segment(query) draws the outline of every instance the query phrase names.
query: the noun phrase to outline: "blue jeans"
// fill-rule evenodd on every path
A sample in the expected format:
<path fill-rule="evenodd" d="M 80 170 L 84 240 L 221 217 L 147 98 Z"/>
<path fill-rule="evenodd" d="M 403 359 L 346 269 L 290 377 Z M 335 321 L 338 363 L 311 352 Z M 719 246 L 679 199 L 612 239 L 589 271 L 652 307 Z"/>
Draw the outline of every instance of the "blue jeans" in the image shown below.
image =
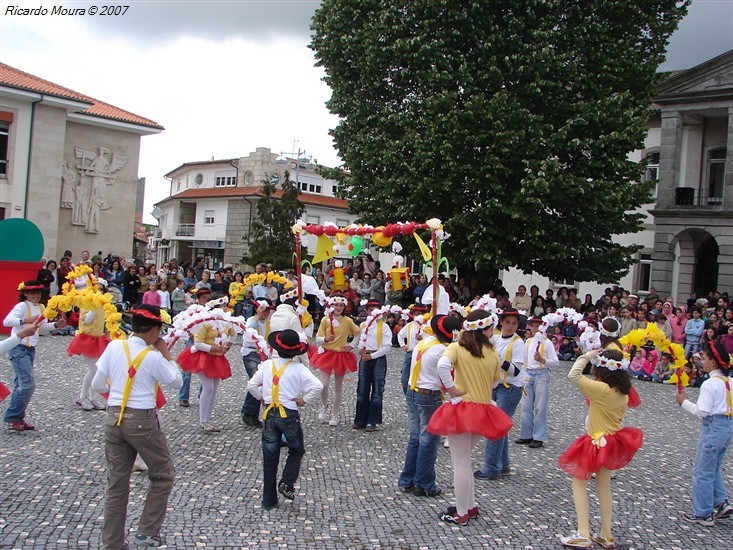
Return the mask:
<path fill-rule="evenodd" d="M 728 498 L 723 479 L 722 468 L 727 450 L 733 440 L 733 417 L 727 417 L 723 415 L 706 416 L 703 420 L 693 467 L 692 488 L 693 514 L 699 517 L 706 517 L 710 515 L 715 507 L 719 505 Z"/>
<path fill-rule="evenodd" d="M 382 424 L 382 405 L 387 366 L 386 356 L 367 361 L 360 361 L 358 371 L 359 375 L 357 389 L 356 411 L 354 421 L 355 425 L 362 428 L 369 424 Z"/>
<path fill-rule="evenodd" d="M 495 441 L 487 440 L 485 448 L 484 464 L 480 471 L 485 475 L 492 476 L 499 474 L 502 470 L 506 470 L 510 468 L 508 445 L 508 436 Z M 500 384 L 494 391 L 493 398 L 496 402 L 498 407 L 505 412 L 508 416 L 512 417 L 522 396 L 522 388 L 511 385 L 507 388 Z"/>
<path fill-rule="evenodd" d="M 8 355 L 9 359 L 14 371 L 13 387 L 9 405 L 4 417 L 4 422 L 21 421 L 24 419 L 27 407 L 31 399 L 36 387 L 33 366 L 36 351 L 35 347 L 27 347 L 21 344 L 11 349 Z"/>
<path fill-rule="evenodd" d="M 404 467 L 398 482 L 399 487 L 418 486 L 429 492 L 436 490 L 435 477 L 435 465 L 441 438 L 427 431 L 427 426 L 433 414 L 443 403 L 439 391 L 434 395 L 424 395 L 408 389 L 406 397 L 408 416 L 409 439 Z"/>
<path fill-rule="evenodd" d="M 548 438 L 548 429 L 547 422 L 550 381 L 550 374 L 548 368 L 528 370 L 529 380 L 525 388 L 527 394 L 522 398 L 521 431 L 521 438 L 547 442 Z"/>
<path fill-rule="evenodd" d="M 407 394 L 407 390 L 409 383 L 409 378 L 413 351 L 406 351 L 402 367 L 401 378 L 401 383 L 404 394 Z"/>
<path fill-rule="evenodd" d="M 245 386 L 246 395 L 241 410 L 242 415 L 258 419 L 260 410 L 260 401 L 247 391 Z M 261 358 L 258 352 L 253 351 L 242 357 L 244 366 L 248 376 L 251 379 L 257 371 L 258 368 L 261 362 Z"/>
<path fill-rule="evenodd" d="M 305 453 L 304 441 L 299 412 L 295 410 L 285 409 L 287 417 L 282 419 L 278 410 L 274 407 L 268 413 L 264 423 L 262 435 L 263 463 L 263 478 L 264 484 L 262 505 L 266 508 L 274 507 L 278 503 L 277 492 L 277 472 L 279 463 L 281 446 L 288 445 L 288 454 L 280 481 L 293 488 L 298 478 L 302 459 Z M 284 434 L 286 443 L 281 439 Z"/>
<path fill-rule="evenodd" d="M 191 373 L 187 371 L 182 371 L 182 375 L 183 383 L 182 387 L 179 389 L 179 401 L 183 400 L 188 401 L 190 396 Z"/>

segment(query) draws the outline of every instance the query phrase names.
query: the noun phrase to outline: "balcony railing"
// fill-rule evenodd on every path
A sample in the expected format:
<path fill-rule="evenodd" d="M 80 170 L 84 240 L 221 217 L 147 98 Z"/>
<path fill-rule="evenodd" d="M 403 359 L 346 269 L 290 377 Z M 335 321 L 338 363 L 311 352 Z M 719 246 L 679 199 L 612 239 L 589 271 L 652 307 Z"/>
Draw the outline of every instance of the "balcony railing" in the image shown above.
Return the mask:
<path fill-rule="evenodd" d="M 184 237 L 191 237 L 195 236 L 195 224 L 178 224 L 175 228 L 175 236 Z"/>
<path fill-rule="evenodd" d="M 718 206 L 723 204 L 723 197 L 716 195 L 710 195 L 708 189 L 698 189 L 691 187 L 680 187 L 675 189 L 675 206 L 706 207 Z"/>

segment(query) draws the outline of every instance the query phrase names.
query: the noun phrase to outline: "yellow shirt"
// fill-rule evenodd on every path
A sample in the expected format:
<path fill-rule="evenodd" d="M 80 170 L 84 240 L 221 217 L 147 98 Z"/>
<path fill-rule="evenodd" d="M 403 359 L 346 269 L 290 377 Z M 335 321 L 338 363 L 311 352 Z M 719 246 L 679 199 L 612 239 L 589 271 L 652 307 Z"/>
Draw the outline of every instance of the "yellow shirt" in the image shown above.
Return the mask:
<path fill-rule="evenodd" d="M 334 340 L 330 342 L 324 342 L 323 349 L 334 351 L 339 351 L 348 344 L 347 340 L 348 336 L 355 337 L 360 331 L 359 327 L 355 324 L 351 318 L 342 316 L 334 319 L 338 321 L 338 326 L 334 326 Z M 328 316 L 324 316 L 321 320 L 318 332 L 316 337 L 325 338 L 331 335 L 331 324 Z"/>
<path fill-rule="evenodd" d="M 454 381 L 457 390 L 467 392 L 460 397 L 465 401 L 486 404 L 492 403 L 492 387 L 501 380 L 500 359 L 498 353 L 493 349 L 483 348 L 484 358 L 475 357 L 457 343 L 451 343 L 446 349 L 443 355 L 451 359 L 455 375 Z"/>
<path fill-rule="evenodd" d="M 79 315 L 79 327 L 78 332 L 82 334 L 87 334 L 96 337 L 100 337 L 104 334 L 105 322 L 104 310 L 100 308 L 93 309 L 94 317 L 91 323 L 86 323 L 85 318 L 89 310 L 80 308 Z"/>
<path fill-rule="evenodd" d="M 214 345 L 216 340 L 220 335 L 216 329 L 208 323 L 204 323 L 202 327 L 198 330 L 194 337 L 194 341 L 197 343 L 203 343 L 210 346 Z M 222 353 L 216 353 L 208 352 L 214 355 L 222 355 Z M 228 329 L 225 333 L 231 333 Z"/>
<path fill-rule="evenodd" d="M 568 377 L 575 382 L 579 389 L 590 401 L 589 416 L 587 433 L 590 437 L 599 432 L 610 435 L 615 433 L 620 429 L 628 404 L 628 396 L 621 393 L 604 382 L 593 380 L 582 375 L 583 370 L 589 361 L 582 355 L 576 361 L 571 370 Z"/>

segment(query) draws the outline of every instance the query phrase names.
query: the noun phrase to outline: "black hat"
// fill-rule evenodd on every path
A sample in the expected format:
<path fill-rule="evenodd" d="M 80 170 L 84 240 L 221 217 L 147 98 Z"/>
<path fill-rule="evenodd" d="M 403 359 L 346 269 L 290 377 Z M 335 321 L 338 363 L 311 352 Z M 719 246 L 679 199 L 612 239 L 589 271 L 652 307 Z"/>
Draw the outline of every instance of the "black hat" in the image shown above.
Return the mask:
<path fill-rule="evenodd" d="M 444 343 L 448 343 L 453 341 L 453 332 L 461 330 L 461 321 L 454 316 L 440 314 L 431 318 L 430 323 L 431 328 L 437 339 Z"/>
<path fill-rule="evenodd" d="M 365 305 L 366 308 L 373 307 L 382 307 L 382 303 L 377 300 L 375 300 L 369 299 Z"/>
<path fill-rule="evenodd" d="M 269 345 L 276 351 L 281 358 L 292 358 L 307 353 L 309 344 L 300 340 L 299 334 L 295 331 L 287 328 L 286 330 L 273 332 L 269 335 L 267 340 Z"/>
<path fill-rule="evenodd" d="M 204 287 L 196 290 L 195 294 L 197 297 L 203 295 L 208 295 L 212 294 L 212 290 L 209 288 Z"/>
<path fill-rule="evenodd" d="M 170 326 L 170 316 L 159 307 L 147 304 L 142 304 L 123 312 L 123 315 L 129 316 L 134 319 L 136 318 L 150 322 L 151 321 L 155 324 Z"/>

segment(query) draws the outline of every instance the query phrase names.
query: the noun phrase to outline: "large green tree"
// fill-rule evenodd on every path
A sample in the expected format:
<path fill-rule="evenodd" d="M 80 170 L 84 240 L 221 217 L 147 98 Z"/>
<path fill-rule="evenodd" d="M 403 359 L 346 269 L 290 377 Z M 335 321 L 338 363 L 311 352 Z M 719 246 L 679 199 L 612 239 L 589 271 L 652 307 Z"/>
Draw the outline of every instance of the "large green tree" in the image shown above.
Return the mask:
<path fill-rule="evenodd" d="M 284 180 L 279 188 L 266 179 L 262 181 L 261 196 L 257 203 L 257 218 L 253 221 L 251 226 L 249 252 L 242 260 L 251 265 L 261 262 L 272 263 L 277 269 L 287 269 L 293 264 L 294 238 L 292 232 L 292 226 L 305 210 L 303 203 L 299 199 L 300 191 L 289 177 L 289 173 L 285 171 Z"/>
<path fill-rule="evenodd" d="M 640 230 L 643 216 L 633 211 L 650 200 L 650 185 L 639 183 L 641 166 L 627 159 L 628 152 L 642 148 L 659 64 L 663 61 L 667 41 L 686 9 L 686 3 L 673 0 L 324 0 L 312 23 L 312 48 L 333 92 L 328 106 L 341 120 L 331 134 L 350 174 L 347 178 L 333 170 L 354 212 L 371 225 L 394 220 L 441 218 L 452 237 L 446 244 L 453 262 L 478 267 L 516 267 L 558 279 L 615 281 L 628 270 L 635 247 L 613 243 L 612 236 Z"/>

